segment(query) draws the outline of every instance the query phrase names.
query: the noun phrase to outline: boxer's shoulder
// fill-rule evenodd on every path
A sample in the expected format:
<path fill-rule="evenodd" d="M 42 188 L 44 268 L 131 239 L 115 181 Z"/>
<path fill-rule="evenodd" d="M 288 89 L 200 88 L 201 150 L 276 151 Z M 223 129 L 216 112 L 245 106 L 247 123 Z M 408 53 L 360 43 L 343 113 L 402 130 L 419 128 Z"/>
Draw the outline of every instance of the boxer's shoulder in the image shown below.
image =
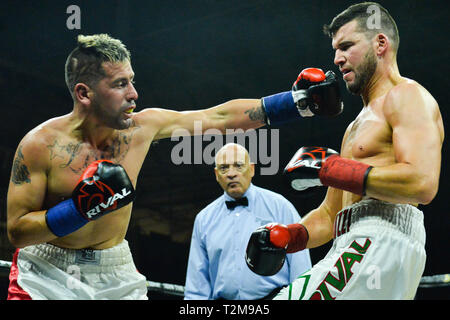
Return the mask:
<path fill-rule="evenodd" d="M 166 109 L 158 108 L 146 108 L 138 112 L 134 113 L 132 117 L 134 126 L 139 127 L 145 127 L 152 126 L 156 128 L 162 123 L 166 121 L 171 118 L 176 111 Z"/>
<path fill-rule="evenodd" d="M 403 78 L 403 80 L 398 83 L 388 91 L 383 102 L 383 110 L 386 116 L 397 116 L 404 113 L 411 115 L 414 114 L 420 115 L 424 113 L 433 112 L 439 108 L 436 101 L 426 88 L 417 82 L 411 79 Z"/>
<path fill-rule="evenodd" d="M 431 99 L 434 101 L 434 99 L 429 92 L 429 91 L 420 84 L 414 80 L 406 78 L 402 78 L 402 80 L 395 85 L 387 92 L 385 100 L 385 105 L 401 104 L 409 100 L 426 99 L 424 100 Z"/>
<path fill-rule="evenodd" d="M 172 116 L 177 112 L 165 109 L 157 108 L 147 108 L 132 114 L 132 125 L 127 129 L 122 132 L 126 134 L 128 132 L 132 133 L 135 138 L 142 138 L 146 141 L 152 141 L 159 130 L 166 125 L 170 121 Z"/>
<path fill-rule="evenodd" d="M 56 136 L 65 135 L 70 129 L 70 121 L 67 115 L 65 116 L 57 117 L 49 119 L 33 128 L 25 135 L 24 139 L 31 140 L 37 143 L 42 142 L 49 140 L 53 140 Z"/>
<path fill-rule="evenodd" d="M 67 135 L 67 129 L 68 125 L 67 120 L 62 117 L 58 117 L 47 120 L 29 131 L 21 140 L 17 149 L 17 153 L 20 153 L 22 157 L 26 157 L 36 163 L 41 162 L 45 159 L 48 159 L 48 154 L 50 151 L 48 146 L 52 144 L 55 139 Z"/>

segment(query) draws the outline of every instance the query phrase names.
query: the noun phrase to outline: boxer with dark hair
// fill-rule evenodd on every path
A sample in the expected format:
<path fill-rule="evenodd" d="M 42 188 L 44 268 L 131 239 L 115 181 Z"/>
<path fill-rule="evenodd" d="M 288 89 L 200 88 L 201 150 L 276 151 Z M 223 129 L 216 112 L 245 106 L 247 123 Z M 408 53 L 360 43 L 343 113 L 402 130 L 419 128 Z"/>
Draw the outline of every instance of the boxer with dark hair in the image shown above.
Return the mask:
<path fill-rule="evenodd" d="M 327 113 L 342 109 L 335 80 L 317 68 L 307 73 L 320 73 L 319 79 L 310 79 L 303 87 L 262 99 L 236 99 L 211 108 L 181 112 L 165 109 L 149 108 L 134 113 L 138 94 L 134 86 L 134 72 L 131 65 L 131 55 L 122 42 L 105 34 L 79 37 L 77 47 L 70 53 L 66 63 L 66 82 L 73 100 L 73 110 L 68 114 L 48 120 L 26 134 L 19 144 L 14 159 L 7 201 L 7 232 L 11 243 L 17 247 L 10 276 L 9 299 L 147 299 L 146 278 L 137 272 L 125 237 L 130 219 L 137 178 L 152 141 L 170 137 L 178 129 L 182 128 L 194 133 L 194 121 L 202 121 L 203 131 L 214 127 L 224 132 L 228 128 L 258 128 L 269 122 L 276 124 L 299 118 L 311 108 L 314 113 Z"/>
<path fill-rule="evenodd" d="M 298 223 L 285 226 L 271 224 L 257 230 L 248 245 L 247 254 L 248 265 L 257 274 L 268 269 L 276 270 L 284 254 L 319 246 L 333 240 L 333 245 L 325 258 L 279 293 L 276 299 L 414 299 L 425 265 L 425 233 L 422 213 L 418 208 L 419 204 L 430 204 L 438 190 L 441 161 L 441 150 L 444 137 L 444 127 L 438 104 L 428 91 L 417 82 L 400 75 L 397 63 L 398 35 L 395 23 L 387 11 L 374 2 L 353 5 L 334 18 L 331 24 L 325 28 L 332 39 L 332 46 L 335 51 L 334 63 L 339 67 L 348 90 L 362 97 L 363 107 L 356 119 L 349 125 L 343 137 L 340 153 L 329 148 L 313 147 L 301 147 L 284 169 L 293 189 L 301 191 L 311 187 L 328 186 L 325 198 L 318 208 L 311 211 Z M 367 20 L 373 12 L 382 14 L 380 29 L 368 30 Z M 266 253 L 268 247 L 281 252 L 269 263 L 260 256 Z"/>

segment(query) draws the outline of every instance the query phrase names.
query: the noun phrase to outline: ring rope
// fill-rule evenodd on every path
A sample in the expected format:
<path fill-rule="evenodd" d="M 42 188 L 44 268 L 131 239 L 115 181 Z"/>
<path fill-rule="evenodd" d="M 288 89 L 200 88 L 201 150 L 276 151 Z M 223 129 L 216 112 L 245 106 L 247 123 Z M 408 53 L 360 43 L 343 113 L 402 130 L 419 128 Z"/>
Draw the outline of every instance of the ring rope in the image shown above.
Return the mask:
<path fill-rule="evenodd" d="M 166 283 L 157 282 L 151 281 L 146 281 L 148 291 L 150 292 L 163 293 L 168 295 L 184 297 L 184 291 L 185 287 L 181 285 Z M 427 276 L 423 276 L 420 281 L 419 288 L 428 288 L 445 287 L 450 286 L 450 274 L 439 274 L 437 275 Z M 9 271 L 12 263 L 8 261 L 0 260 L 0 271 Z"/>

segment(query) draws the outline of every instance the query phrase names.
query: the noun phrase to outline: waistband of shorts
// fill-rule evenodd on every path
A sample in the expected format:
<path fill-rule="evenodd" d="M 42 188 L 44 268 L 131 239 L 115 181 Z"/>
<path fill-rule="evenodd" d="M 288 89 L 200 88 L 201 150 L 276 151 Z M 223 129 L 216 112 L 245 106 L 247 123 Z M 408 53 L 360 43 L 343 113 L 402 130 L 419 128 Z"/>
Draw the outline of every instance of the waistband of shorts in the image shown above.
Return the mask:
<path fill-rule="evenodd" d="M 111 248 L 101 250 L 83 249 L 70 249 L 58 247 L 48 243 L 39 244 L 25 247 L 19 250 L 21 250 L 44 259 L 56 266 L 63 269 L 69 265 L 84 265 L 87 267 L 113 267 L 131 263 L 133 263 L 132 255 L 126 240 L 123 240 L 121 243 Z"/>
<path fill-rule="evenodd" d="M 424 243 L 423 234 L 423 213 L 417 207 L 407 204 L 395 204 L 373 199 L 365 199 L 341 210 L 336 216 L 334 223 L 333 237 L 336 238 L 352 230 L 366 225 L 366 221 L 372 226 L 384 226 L 393 228 L 412 238 Z"/>

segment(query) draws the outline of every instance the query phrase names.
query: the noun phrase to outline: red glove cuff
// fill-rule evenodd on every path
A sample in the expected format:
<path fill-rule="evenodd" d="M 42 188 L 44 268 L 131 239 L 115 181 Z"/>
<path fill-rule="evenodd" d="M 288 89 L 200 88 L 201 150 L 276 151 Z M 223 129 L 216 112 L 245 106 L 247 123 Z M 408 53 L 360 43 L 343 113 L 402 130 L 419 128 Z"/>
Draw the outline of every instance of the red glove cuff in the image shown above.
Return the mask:
<path fill-rule="evenodd" d="M 296 223 L 297 224 L 293 224 L 287 225 L 287 226 L 290 236 L 290 238 L 288 246 L 286 250 L 287 253 L 292 253 L 303 250 L 305 249 L 309 238 L 308 232 L 304 225 Z"/>
<path fill-rule="evenodd" d="M 326 186 L 330 186 L 364 196 L 365 194 L 366 182 L 368 174 L 373 167 L 358 161 L 342 158 L 337 155 L 333 155 L 326 160 L 319 172 L 319 177 L 322 184 Z"/>

